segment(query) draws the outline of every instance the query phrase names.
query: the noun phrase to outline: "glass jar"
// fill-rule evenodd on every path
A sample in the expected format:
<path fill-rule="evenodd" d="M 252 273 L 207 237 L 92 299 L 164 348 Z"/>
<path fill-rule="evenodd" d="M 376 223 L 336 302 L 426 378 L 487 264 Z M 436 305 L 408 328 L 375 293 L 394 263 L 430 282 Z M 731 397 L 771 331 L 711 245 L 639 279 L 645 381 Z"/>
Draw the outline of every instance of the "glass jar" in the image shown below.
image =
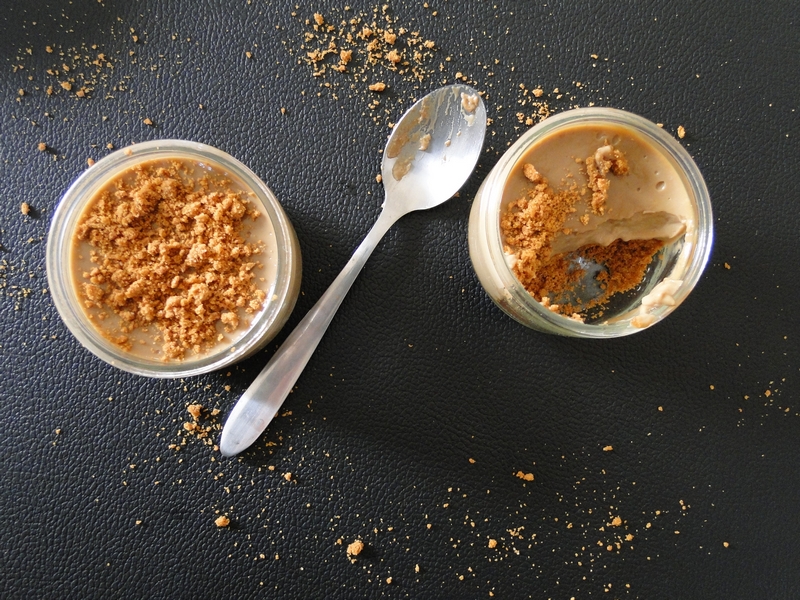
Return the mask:
<path fill-rule="evenodd" d="M 48 282 L 54 303 L 66 326 L 84 347 L 101 359 L 118 368 L 135 374 L 157 378 L 176 378 L 196 375 L 223 368 L 247 357 L 264 347 L 284 325 L 294 307 L 299 292 L 301 276 L 301 253 L 294 229 L 274 194 L 249 168 L 225 152 L 203 144 L 179 140 L 159 140 L 132 145 L 109 154 L 85 171 L 67 190 L 56 209 L 50 227 L 47 243 L 46 258 Z M 221 176 L 247 195 L 251 204 L 271 226 L 270 237 L 274 239 L 274 277 L 259 286 L 266 295 L 262 307 L 251 316 L 248 323 L 231 332 L 206 352 L 188 354 L 182 359 L 169 359 L 132 352 L 113 342 L 90 319 L 78 292 L 82 279 L 76 255 L 76 229 L 87 207 L 102 188 L 134 166 L 160 160 L 177 160 L 201 171 Z"/>
<path fill-rule="evenodd" d="M 471 209 L 468 232 L 469 250 L 473 266 L 482 285 L 494 302 L 506 313 L 524 325 L 540 331 L 575 337 L 598 338 L 619 337 L 637 332 L 665 318 L 685 299 L 698 281 L 709 258 L 713 235 L 712 213 L 708 191 L 697 166 L 688 153 L 676 140 L 656 124 L 629 112 L 608 108 L 581 108 L 564 112 L 548 118 L 526 132 L 503 155 L 478 190 Z M 501 230 L 500 219 L 510 200 L 504 194 L 512 171 L 530 149 L 556 134 L 567 135 L 570 129 L 591 126 L 608 127 L 631 134 L 644 143 L 673 169 L 689 200 L 693 214 L 685 215 L 686 229 L 683 235 L 667 244 L 656 254 L 642 281 L 631 291 L 612 296 L 600 317 L 579 321 L 552 311 L 534 298 L 523 286 L 514 274 Z"/>

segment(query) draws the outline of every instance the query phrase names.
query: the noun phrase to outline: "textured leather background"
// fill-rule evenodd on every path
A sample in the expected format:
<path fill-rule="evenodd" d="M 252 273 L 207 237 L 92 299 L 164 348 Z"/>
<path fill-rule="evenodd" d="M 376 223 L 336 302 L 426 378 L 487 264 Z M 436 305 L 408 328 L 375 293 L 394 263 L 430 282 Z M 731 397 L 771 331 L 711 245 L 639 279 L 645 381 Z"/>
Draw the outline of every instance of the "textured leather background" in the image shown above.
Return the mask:
<path fill-rule="evenodd" d="M 515 598 L 797 598 L 800 594 L 800 365 L 798 299 L 800 29 L 796 2 L 567 2 L 397 1 L 388 8 L 396 23 L 437 42 L 429 76 L 420 83 L 373 67 L 365 83 L 334 72 L 317 79 L 299 58 L 306 20 L 317 10 L 332 21 L 374 11 L 369 2 L 295 4 L 287 0 L 5 1 L 0 14 L 0 287 L 0 399 L 0 595 L 4 598 Z M 233 369 L 183 381 L 153 381 L 119 372 L 82 349 L 60 320 L 46 293 L 45 244 L 48 225 L 60 196 L 92 158 L 135 141 L 179 137 L 218 146 L 246 163 L 273 188 L 297 229 L 304 259 L 302 294 L 289 324 L 268 349 Z M 592 103 L 631 110 L 688 135 L 681 141 L 700 165 L 712 196 L 717 234 L 712 259 L 696 290 L 669 320 L 631 338 L 600 342 L 557 338 L 525 329 L 501 313 L 482 291 L 468 259 L 466 226 L 471 197 L 500 154 L 522 132 L 519 84 L 544 88 L 553 110 Z M 459 71 L 486 93 L 490 117 L 485 156 L 459 197 L 436 209 L 407 216 L 390 231 L 362 273 L 278 418 L 249 452 L 230 460 L 193 437 L 178 451 L 189 402 L 221 409 L 218 425 L 287 333 L 327 287 L 377 217 L 383 190 L 375 181 L 388 128 L 414 97 L 453 79 Z M 46 71 L 98 51 L 111 59 L 88 99 L 63 91 Z M 366 84 L 381 78 L 390 85 L 378 110 L 370 110 Z M 367 545 L 354 564 L 344 548 L 356 538 Z M 225 530 L 213 525 L 218 512 L 233 521 Z M 535 474 L 533 483 L 514 477 L 519 470 Z M 19 213 L 22 200 L 35 209 L 27 218 Z"/>

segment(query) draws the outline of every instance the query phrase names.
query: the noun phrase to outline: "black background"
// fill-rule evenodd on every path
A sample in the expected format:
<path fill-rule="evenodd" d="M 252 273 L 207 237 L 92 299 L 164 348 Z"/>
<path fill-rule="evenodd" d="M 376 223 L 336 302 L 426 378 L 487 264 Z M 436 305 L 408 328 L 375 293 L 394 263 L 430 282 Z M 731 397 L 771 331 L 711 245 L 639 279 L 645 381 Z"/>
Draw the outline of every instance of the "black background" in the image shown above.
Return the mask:
<path fill-rule="evenodd" d="M 278 1 L 77 1 L 4 2 L 0 14 L 0 326 L 0 448 L 1 597 L 296 598 L 797 598 L 800 594 L 800 367 L 798 297 L 800 30 L 795 2 L 493 2 L 441 0 L 391 2 L 387 13 L 401 26 L 437 43 L 422 81 L 370 65 L 363 80 L 331 71 L 315 79 L 302 45 L 316 11 L 332 23 L 381 10 L 368 2 L 308 4 Z M 44 260 L 47 228 L 59 198 L 87 163 L 129 143 L 161 138 L 193 139 L 225 150 L 252 168 L 276 193 L 297 230 L 304 258 L 302 293 L 290 322 L 264 352 L 228 370 L 182 381 L 145 379 L 114 370 L 82 348 L 62 324 L 48 294 Z M 481 289 L 467 255 L 467 219 L 473 194 L 505 148 L 526 129 L 515 113 L 531 114 L 519 84 L 541 88 L 552 111 L 593 104 L 628 109 L 677 131 L 707 180 L 715 214 L 715 246 L 705 274 L 688 300 L 667 321 L 632 337 L 602 342 L 561 338 L 526 329 L 501 313 Z M 231 460 L 182 430 L 190 402 L 222 410 L 206 420 L 215 442 L 224 417 L 293 326 L 323 293 L 378 216 L 383 190 L 375 180 L 389 126 L 417 98 L 460 74 L 484 93 L 491 123 L 482 160 L 460 196 L 435 209 L 406 216 L 391 230 L 372 256 L 277 419 L 250 450 Z M 61 89 L 50 70 L 77 64 L 68 75 L 96 73 L 87 98 Z M 376 110 L 366 86 L 377 79 L 389 84 Z M 351 564 L 344 549 L 354 539 L 364 540 L 365 551 Z M 102 51 L 114 68 L 84 64 Z M 228 529 L 213 525 L 219 513 L 232 519 Z M 533 483 L 514 477 L 519 470 L 535 474 Z"/>

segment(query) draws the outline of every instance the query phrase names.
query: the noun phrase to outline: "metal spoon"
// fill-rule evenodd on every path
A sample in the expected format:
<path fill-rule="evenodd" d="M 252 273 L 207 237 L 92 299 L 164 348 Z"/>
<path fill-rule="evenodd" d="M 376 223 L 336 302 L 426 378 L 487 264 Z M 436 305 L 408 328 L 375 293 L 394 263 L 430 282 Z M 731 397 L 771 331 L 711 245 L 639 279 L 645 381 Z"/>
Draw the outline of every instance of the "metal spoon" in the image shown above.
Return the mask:
<path fill-rule="evenodd" d="M 266 428 L 288 395 L 328 327 L 334 315 L 364 264 L 383 236 L 400 217 L 412 211 L 433 208 L 452 197 L 472 173 L 482 148 L 486 124 L 485 106 L 475 90 L 465 85 L 452 85 L 431 92 L 412 106 L 395 126 L 383 153 L 382 170 L 385 198 L 381 213 L 374 226 L 329 288 L 293 331 L 270 361 L 238 401 L 227 419 L 221 435 L 220 450 L 224 456 L 233 456 L 250 446 Z"/>

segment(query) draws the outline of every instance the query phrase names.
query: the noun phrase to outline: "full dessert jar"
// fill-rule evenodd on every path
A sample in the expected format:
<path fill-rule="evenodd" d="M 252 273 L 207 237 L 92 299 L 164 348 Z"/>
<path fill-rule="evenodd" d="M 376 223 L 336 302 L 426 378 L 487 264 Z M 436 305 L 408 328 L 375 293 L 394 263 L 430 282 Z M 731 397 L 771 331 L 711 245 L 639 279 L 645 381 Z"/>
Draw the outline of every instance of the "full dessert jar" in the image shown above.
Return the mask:
<path fill-rule="evenodd" d="M 106 156 L 88 169 L 67 190 L 56 209 L 48 234 L 46 257 L 48 281 L 55 306 L 67 327 L 85 348 L 107 363 L 132 373 L 157 378 L 173 378 L 197 375 L 222 368 L 254 354 L 279 332 L 294 308 L 301 281 L 301 254 L 295 231 L 275 195 L 249 168 L 225 152 L 203 144 L 180 140 L 159 140 L 132 145 Z"/>
<path fill-rule="evenodd" d="M 686 150 L 662 128 L 638 115 L 611 108 L 580 108 L 548 118 L 526 132 L 504 154 L 479 188 L 470 212 L 468 235 L 470 257 L 480 282 L 493 301 L 512 318 L 533 329 L 573 337 L 601 338 L 618 337 L 638 332 L 665 318 L 684 300 L 700 278 L 710 254 L 713 235 L 712 213 L 708 192 L 698 168 Z M 525 223 L 522 213 L 536 214 L 538 221 Z M 544 197 L 544 204 L 533 208 Z"/>

